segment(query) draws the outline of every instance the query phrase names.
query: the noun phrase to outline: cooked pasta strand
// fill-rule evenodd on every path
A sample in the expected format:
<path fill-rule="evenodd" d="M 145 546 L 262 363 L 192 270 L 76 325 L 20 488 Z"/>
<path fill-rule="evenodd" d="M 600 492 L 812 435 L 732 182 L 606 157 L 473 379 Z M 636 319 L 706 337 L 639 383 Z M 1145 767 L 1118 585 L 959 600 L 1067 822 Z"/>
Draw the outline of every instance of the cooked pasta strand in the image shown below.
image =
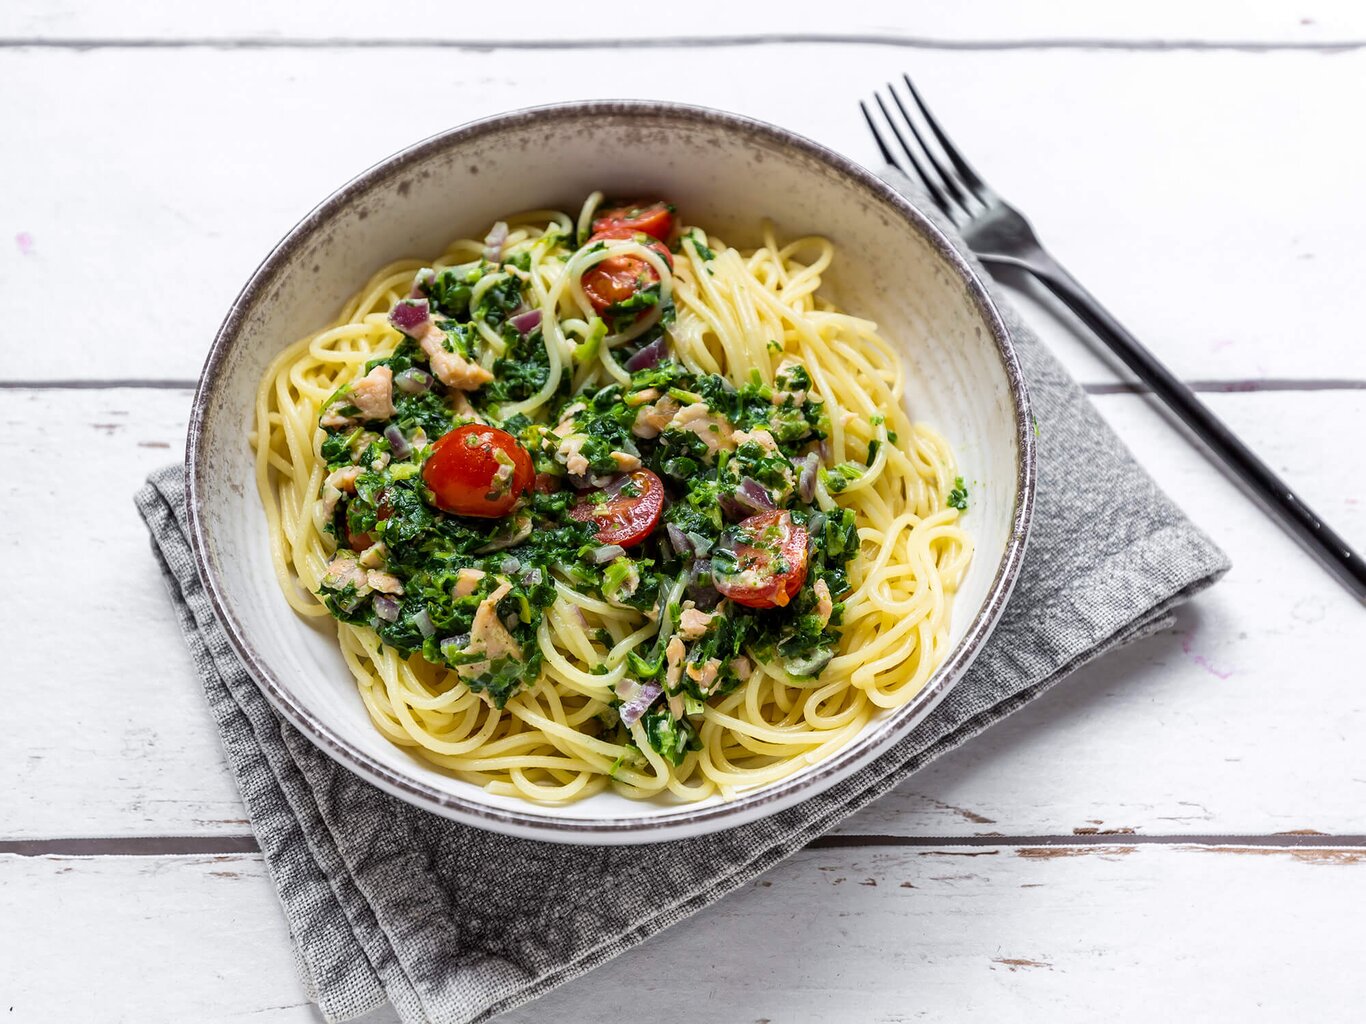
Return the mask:
<path fill-rule="evenodd" d="M 843 597 L 842 632 L 835 655 L 815 679 L 793 678 L 763 651 L 751 651 L 748 679 L 730 693 L 709 699 L 695 717 L 700 745 L 675 766 L 653 748 L 640 722 L 630 728 L 630 743 L 610 739 L 616 688 L 629 674 L 630 655 L 648 651 L 660 627 L 649 615 L 579 591 L 561 578 L 535 636 L 544 664 L 539 681 L 512 695 L 502 708 L 466 687 L 455 672 L 382 645 L 372 628 L 338 622 L 340 649 L 370 716 L 384 737 L 458 777 L 493 792 L 554 805 L 611 790 L 633 797 L 680 801 L 726 798 L 789 776 L 849 743 L 881 712 L 907 703 L 927 683 L 947 651 L 952 599 L 972 556 L 972 542 L 950 497 L 958 474 L 947 441 L 904 412 L 904 367 L 874 323 L 841 312 L 818 296 L 823 273 L 838 256 L 829 240 L 808 236 L 781 245 L 772 223 L 762 223 L 762 247 L 743 253 L 696 229 L 686 229 L 672 268 L 655 250 L 627 239 L 604 250 L 574 243 L 587 235 L 602 195 L 594 194 L 576 219 L 555 211 L 534 211 L 508 218 L 502 252 L 518 255 L 517 267 L 484 275 L 472 289 L 475 303 L 516 274 L 539 318 L 549 371 L 539 391 L 501 410 L 543 421 L 555 394 L 631 380 L 614 351 L 656 325 L 670 302 L 677 316 L 667 333 L 673 355 L 695 374 L 722 373 L 739 386 L 753 378 L 772 385 L 785 358 L 801 360 L 830 419 L 816 501 L 822 509 L 853 509 L 861 549 L 849 567 L 851 590 Z M 407 259 L 380 269 L 346 305 L 337 321 L 287 347 L 268 369 L 257 393 L 254 434 L 257 485 L 264 503 L 275 570 L 288 603 L 303 617 L 328 614 L 315 596 L 336 546 L 325 505 L 319 412 L 337 389 L 364 376 L 366 362 L 392 352 L 401 339 L 386 317 L 423 264 Z M 660 302 L 624 329 L 605 334 L 579 276 L 595 265 L 623 253 L 647 264 L 659 279 Z M 486 243 L 461 238 L 432 267 L 477 267 Z M 507 350 L 505 335 L 479 322 L 486 370 Z M 864 468 L 837 486 L 832 472 L 844 463 Z"/>

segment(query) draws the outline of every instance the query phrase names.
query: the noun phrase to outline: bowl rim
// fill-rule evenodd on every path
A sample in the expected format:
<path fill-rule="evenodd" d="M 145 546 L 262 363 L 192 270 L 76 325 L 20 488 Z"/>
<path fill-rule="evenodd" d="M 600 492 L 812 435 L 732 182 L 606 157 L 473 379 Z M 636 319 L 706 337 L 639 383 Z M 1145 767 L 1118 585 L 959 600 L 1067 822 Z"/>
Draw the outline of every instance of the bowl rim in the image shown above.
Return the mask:
<path fill-rule="evenodd" d="M 415 806 L 487 830 L 561 843 L 651 843 L 729 828 L 767 816 L 821 792 L 864 767 L 895 744 L 928 715 L 965 673 L 999 620 L 1019 575 L 1031 525 L 1036 480 L 1035 445 L 1027 386 L 1007 328 L 982 280 L 936 224 L 875 173 L 805 136 L 747 116 L 695 105 L 653 100 L 593 100 L 524 107 L 472 121 L 432 135 L 385 158 L 342 185 L 304 216 L 263 259 L 233 302 L 213 340 L 195 392 L 187 435 L 185 474 L 190 543 L 199 578 L 236 654 L 270 702 L 323 752 L 361 778 Z M 983 603 L 960 641 L 918 694 L 833 755 L 781 780 L 718 803 L 682 804 L 663 813 L 599 819 L 559 817 L 528 800 L 523 808 L 495 806 L 438 789 L 377 760 L 353 746 L 312 711 L 282 682 L 255 648 L 235 613 L 209 557 L 205 518 L 201 513 L 204 422 L 229 352 L 247 319 L 278 278 L 291 255 L 357 198 L 405 173 L 411 166 L 447 149 L 503 130 L 565 119 L 603 118 L 719 126 L 813 158 L 850 180 L 869 198 L 888 207 L 927 241 L 958 277 L 990 332 L 1006 374 L 1013 407 L 1016 449 L 1015 503 L 1007 545 Z"/>

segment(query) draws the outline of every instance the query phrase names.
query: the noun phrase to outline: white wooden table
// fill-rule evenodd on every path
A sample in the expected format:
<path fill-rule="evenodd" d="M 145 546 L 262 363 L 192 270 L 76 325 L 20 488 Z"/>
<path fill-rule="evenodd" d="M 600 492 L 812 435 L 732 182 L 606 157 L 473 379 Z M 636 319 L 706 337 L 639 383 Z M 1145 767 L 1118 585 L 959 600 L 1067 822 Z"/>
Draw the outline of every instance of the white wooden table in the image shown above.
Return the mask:
<path fill-rule="evenodd" d="M 591 5 L 448 5 L 91 3 L 9 0 L 0 9 L 0 423 L 4 427 L 0 707 L 0 1013 L 3 1021 L 315 1021 L 293 969 L 286 932 L 130 498 L 148 470 L 180 457 L 192 385 L 218 320 L 259 257 L 312 203 L 350 175 L 410 141 L 470 118 L 537 102 L 610 95 L 661 97 L 726 107 L 784 124 L 871 164 L 875 156 L 853 103 L 896 72 L 909 68 L 979 168 L 1029 213 L 1061 258 L 1353 541 L 1366 548 L 1366 342 L 1361 319 L 1366 221 L 1366 11 L 1350 0 L 1241 4 L 1012 4 L 851 4 L 772 15 L 735 1 L 629 7 L 631 24 L 596 23 Z M 1232 555 L 1235 569 L 1163 634 L 1100 661 L 735 896 L 507 1020 L 829 1021 L 1162 1019 L 1359 1020 L 1366 993 L 1366 680 L 1361 641 L 1366 615 L 1036 295 L 1018 301 L 1155 477 Z"/>

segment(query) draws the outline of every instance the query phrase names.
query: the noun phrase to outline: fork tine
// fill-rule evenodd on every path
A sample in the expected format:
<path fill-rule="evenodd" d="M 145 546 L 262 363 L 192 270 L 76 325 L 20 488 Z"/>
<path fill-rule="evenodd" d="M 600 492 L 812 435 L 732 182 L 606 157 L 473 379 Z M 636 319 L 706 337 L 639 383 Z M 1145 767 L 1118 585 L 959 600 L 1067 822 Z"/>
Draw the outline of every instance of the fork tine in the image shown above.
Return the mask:
<path fill-rule="evenodd" d="M 875 92 L 874 98 L 890 128 L 918 176 L 929 192 L 933 201 L 945 214 L 952 216 L 953 212 L 950 204 L 936 183 L 925 171 L 896 125 L 880 95 Z"/>
<path fill-rule="evenodd" d="M 905 170 L 898 162 L 886 143 L 865 103 L 860 100 L 859 106 L 884 160 L 889 164 L 904 174 Z"/>
<path fill-rule="evenodd" d="M 912 97 L 950 161 L 977 198 L 985 203 L 993 193 L 962 156 L 946 135 L 915 88 L 908 74 L 903 73 L 903 79 Z"/>
<path fill-rule="evenodd" d="M 953 174 L 949 173 L 941 163 L 920 133 L 915 123 L 892 84 L 888 82 L 887 89 L 904 120 L 928 161 L 938 174 L 945 189 L 965 210 L 969 211 L 969 199 L 957 183 Z"/>

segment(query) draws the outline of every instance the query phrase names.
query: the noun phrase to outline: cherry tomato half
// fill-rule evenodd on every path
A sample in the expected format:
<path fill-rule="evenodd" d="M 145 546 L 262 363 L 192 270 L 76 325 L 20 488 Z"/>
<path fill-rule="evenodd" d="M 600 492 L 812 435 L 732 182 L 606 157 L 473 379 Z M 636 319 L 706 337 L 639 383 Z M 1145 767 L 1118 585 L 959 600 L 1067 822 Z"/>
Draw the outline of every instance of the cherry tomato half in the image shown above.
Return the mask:
<path fill-rule="evenodd" d="M 605 488 L 579 496 L 568 512 L 573 519 L 595 524 L 597 540 L 602 544 L 614 544 L 627 547 L 637 544 L 648 537 L 658 522 L 664 505 L 664 489 L 659 477 L 648 469 L 638 469 L 615 480 Z"/>
<path fill-rule="evenodd" d="M 526 449 L 511 435 L 499 429 L 479 424 L 468 424 L 452 430 L 437 440 L 423 468 L 423 479 L 434 495 L 438 506 L 451 513 L 482 518 L 498 518 L 507 514 L 530 485 L 534 476 L 532 460 Z"/>
<path fill-rule="evenodd" d="M 357 552 L 363 552 L 375 543 L 375 538 L 368 532 L 356 533 L 351 530 L 348 519 L 343 509 L 339 515 L 346 537 L 348 547 Z M 387 490 L 382 490 L 379 495 L 380 501 L 376 511 L 376 518 L 380 521 L 388 519 L 392 514 L 392 509 L 388 501 Z"/>
<path fill-rule="evenodd" d="M 638 257 L 623 255 L 606 257 L 583 274 L 581 283 L 596 312 L 601 313 L 612 306 L 626 301 L 638 290 L 647 288 L 658 280 L 658 273 L 647 263 Z M 597 232 L 589 239 L 588 245 L 600 240 L 625 239 L 638 241 L 660 255 L 671 270 L 673 265 L 672 257 L 665 245 L 648 235 L 627 227 L 616 227 Z"/>
<path fill-rule="evenodd" d="M 674 227 L 674 215 L 669 205 L 661 201 L 649 203 L 642 201 L 599 210 L 592 224 L 593 233 L 598 233 L 611 229 L 624 228 L 645 233 L 664 243 L 669 243 Z"/>
<path fill-rule="evenodd" d="M 561 490 L 563 481 L 560 476 L 548 473 L 537 472 L 534 477 L 532 489 L 538 493 L 551 494 Z"/>
<path fill-rule="evenodd" d="M 792 520 L 790 513 L 784 510 L 773 510 L 749 517 L 727 530 L 717 547 L 733 552 L 737 564 L 733 571 L 723 572 L 714 567 L 714 583 L 720 593 L 738 604 L 759 609 L 785 606 L 797 595 L 807 576 L 808 531 Z"/>

